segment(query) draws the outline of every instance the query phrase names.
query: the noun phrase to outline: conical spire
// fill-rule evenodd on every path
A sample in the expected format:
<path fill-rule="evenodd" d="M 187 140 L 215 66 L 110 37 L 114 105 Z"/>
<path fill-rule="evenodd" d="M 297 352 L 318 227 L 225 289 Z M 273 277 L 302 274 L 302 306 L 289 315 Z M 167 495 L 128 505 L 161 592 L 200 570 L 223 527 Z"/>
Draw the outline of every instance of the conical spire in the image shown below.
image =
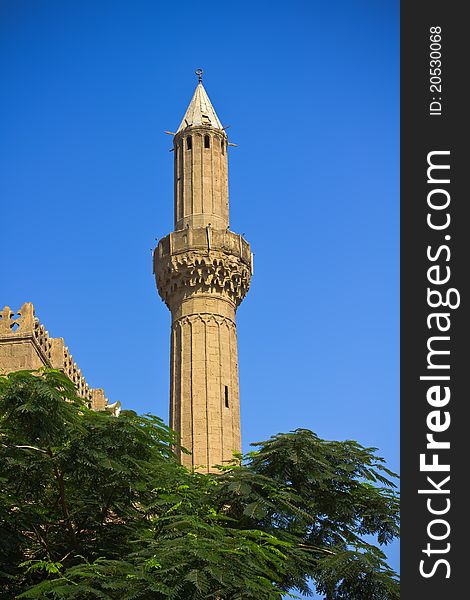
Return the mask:
<path fill-rule="evenodd" d="M 222 126 L 207 94 L 203 86 L 201 75 L 199 74 L 199 81 L 191 101 L 180 125 L 177 131 L 177 134 L 189 126 L 198 126 L 205 125 L 221 130 Z"/>

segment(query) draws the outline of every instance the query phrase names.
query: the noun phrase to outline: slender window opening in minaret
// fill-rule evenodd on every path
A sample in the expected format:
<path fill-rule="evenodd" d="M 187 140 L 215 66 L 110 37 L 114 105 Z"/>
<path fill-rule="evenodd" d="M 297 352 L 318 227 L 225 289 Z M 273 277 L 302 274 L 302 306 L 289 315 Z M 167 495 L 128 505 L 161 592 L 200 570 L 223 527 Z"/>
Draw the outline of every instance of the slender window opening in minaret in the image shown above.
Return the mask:
<path fill-rule="evenodd" d="M 222 155 L 226 154 L 225 153 L 225 147 L 224 140 L 221 140 L 221 147 Z"/>
<path fill-rule="evenodd" d="M 209 135 L 205 135 L 204 138 L 204 147 L 207 148 L 205 149 L 210 148 L 210 140 Z"/>
<path fill-rule="evenodd" d="M 225 398 L 225 407 L 228 408 L 229 408 L 229 390 L 228 386 L 225 386 L 224 394 Z"/>
<path fill-rule="evenodd" d="M 192 150 L 192 136 L 188 136 L 187 139 L 187 148 L 188 150 Z"/>

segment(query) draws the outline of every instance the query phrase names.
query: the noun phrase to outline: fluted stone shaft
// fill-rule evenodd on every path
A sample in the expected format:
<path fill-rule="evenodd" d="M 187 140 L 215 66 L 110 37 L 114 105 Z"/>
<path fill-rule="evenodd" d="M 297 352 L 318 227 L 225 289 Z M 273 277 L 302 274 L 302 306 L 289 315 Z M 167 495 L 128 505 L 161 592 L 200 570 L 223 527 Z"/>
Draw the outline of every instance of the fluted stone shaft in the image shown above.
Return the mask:
<path fill-rule="evenodd" d="M 195 466 L 221 464 L 232 459 L 233 450 L 239 451 L 241 447 L 238 381 L 238 369 L 236 327 L 234 322 L 208 313 L 190 315 L 174 322 L 172 328 L 172 347 L 171 351 L 173 376 L 170 400 L 171 404 L 171 427 L 180 431 L 183 445 L 188 445 L 193 456 L 183 455 L 183 463 Z"/>
<path fill-rule="evenodd" d="M 224 229 L 229 226 L 228 201 L 228 179 L 227 140 L 224 130 L 210 130 L 206 127 L 192 127 L 177 134 L 174 139 L 175 165 L 175 178 L 174 187 L 175 205 L 174 209 L 175 219 L 175 230 L 180 230 L 188 226 L 193 227 L 204 227 L 210 224 L 213 228 Z"/>

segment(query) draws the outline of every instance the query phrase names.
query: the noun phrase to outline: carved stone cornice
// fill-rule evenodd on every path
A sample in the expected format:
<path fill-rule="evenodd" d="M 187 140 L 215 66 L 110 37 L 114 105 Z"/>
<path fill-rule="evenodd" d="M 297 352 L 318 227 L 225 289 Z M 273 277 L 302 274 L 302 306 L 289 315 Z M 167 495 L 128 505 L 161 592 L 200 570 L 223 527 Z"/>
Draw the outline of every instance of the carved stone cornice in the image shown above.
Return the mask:
<path fill-rule="evenodd" d="M 155 273 L 158 292 L 169 308 L 179 299 L 199 293 L 214 294 L 223 296 L 231 300 L 236 307 L 240 304 L 248 291 L 250 283 L 251 273 L 250 267 L 238 256 L 214 249 L 209 251 L 190 250 L 176 254 L 159 256 L 155 262 Z"/>
<path fill-rule="evenodd" d="M 199 314 L 186 315 L 172 322 L 172 328 L 175 329 L 189 324 L 189 325 L 200 322 L 206 325 L 208 324 L 221 325 L 226 325 L 227 327 L 232 329 L 236 327 L 236 325 L 232 319 L 218 315 L 210 313 L 197 313 Z"/>

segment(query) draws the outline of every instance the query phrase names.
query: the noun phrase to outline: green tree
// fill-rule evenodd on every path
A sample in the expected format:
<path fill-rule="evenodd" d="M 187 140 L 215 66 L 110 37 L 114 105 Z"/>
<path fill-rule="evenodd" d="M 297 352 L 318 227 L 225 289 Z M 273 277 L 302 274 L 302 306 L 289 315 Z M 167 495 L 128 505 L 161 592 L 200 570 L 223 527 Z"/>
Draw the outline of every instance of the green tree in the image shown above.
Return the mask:
<path fill-rule="evenodd" d="M 0 582 L 3 598 L 158 600 L 237 599 L 276 600 L 291 592 L 309 595 L 311 586 L 329 600 L 394 600 L 399 598 L 397 575 L 388 567 L 380 547 L 398 536 L 398 502 L 392 474 L 373 450 L 352 441 L 339 442 L 322 440 L 309 430 L 297 430 L 254 445 L 256 449 L 213 475 L 192 474 L 178 464 L 172 451 L 176 443 L 175 434 L 156 417 L 124 411 L 118 418 L 88 410 L 70 382 L 61 372 L 47 370 L 37 373 L 22 371 L 0 378 Z M 378 546 L 365 541 L 375 535 Z"/>

